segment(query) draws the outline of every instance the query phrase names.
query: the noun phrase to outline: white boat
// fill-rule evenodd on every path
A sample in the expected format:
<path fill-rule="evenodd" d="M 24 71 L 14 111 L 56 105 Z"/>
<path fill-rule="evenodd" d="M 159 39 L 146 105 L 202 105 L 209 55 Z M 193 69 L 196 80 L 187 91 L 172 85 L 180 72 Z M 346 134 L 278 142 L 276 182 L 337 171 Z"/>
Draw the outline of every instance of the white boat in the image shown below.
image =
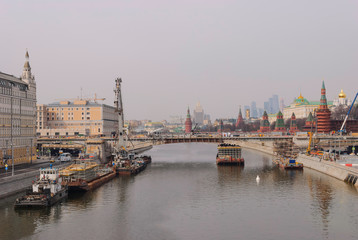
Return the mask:
<path fill-rule="evenodd" d="M 40 175 L 37 180 L 33 182 L 31 189 L 27 190 L 25 195 L 17 199 L 16 200 L 14 206 L 17 207 L 44 207 L 51 206 L 62 199 L 67 198 L 68 194 L 67 186 L 62 186 L 61 184 L 62 180 L 59 175 L 59 169 L 55 168 L 40 168 Z"/>

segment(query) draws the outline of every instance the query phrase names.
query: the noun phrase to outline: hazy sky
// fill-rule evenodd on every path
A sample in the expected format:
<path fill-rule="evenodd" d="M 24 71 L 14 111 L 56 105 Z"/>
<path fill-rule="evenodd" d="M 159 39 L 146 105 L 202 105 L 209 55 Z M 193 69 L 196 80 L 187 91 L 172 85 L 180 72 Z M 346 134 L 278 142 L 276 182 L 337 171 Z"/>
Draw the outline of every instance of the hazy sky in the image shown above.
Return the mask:
<path fill-rule="evenodd" d="M 31 67 L 37 82 L 38 103 L 51 103 L 57 99 L 72 98 L 82 95 L 91 98 L 96 92 L 98 97 L 106 97 L 105 103 L 112 105 L 114 98 L 113 88 L 116 76 L 123 79 L 122 89 L 126 119 L 142 119 L 163 120 L 172 115 L 185 115 L 188 105 L 192 110 L 198 101 L 212 118 L 221 117 L 237 117 L 239 105 L 248 105 L 254 99 L 259 107 L 273 94 L 278 94 L 288 104 L 301 93 L 310 100 L 319 100 L 321 83 L 325 79 L 328 100 L 333 100 L 342 88 L 351 99 L 358 90 L 358 1 L 354 0 L 192 0 L 97 0 L 32 0 L 0 0 L 0 71 L 17 76 L 22 72 L 26 47 L 29 51 Z"/>

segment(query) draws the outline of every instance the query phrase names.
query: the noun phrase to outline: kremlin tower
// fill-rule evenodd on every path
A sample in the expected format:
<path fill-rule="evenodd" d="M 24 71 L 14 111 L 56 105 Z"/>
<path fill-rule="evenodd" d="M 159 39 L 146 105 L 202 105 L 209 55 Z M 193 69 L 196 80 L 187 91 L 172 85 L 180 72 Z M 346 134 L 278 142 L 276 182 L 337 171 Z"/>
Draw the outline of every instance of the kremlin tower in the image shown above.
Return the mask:
<path fill-rule="evenodd" d="M 312 112 L 310 112 L 308 117 L 305 123 L 305 125 L 303 129 L 305 130 L 303 131 L 312 132 L 316 129 L 314 129 L 315 125 L 313 119 Z"/>
<path fill-rule="evenodd" d="M 280 110 L 277 115 L 277 118 L 274 131 L 277 132 L 286 132 L 286 130 L 283 118 L 283 115 Z"/>
<path fill-rule="evenodd" d="M 330 117 L 331 113 L 327 106 L 326 91 L 324 82 L 323 80 L 321 91 L 321 96 L 319 109 L 317 111 L 317 132 L 322 133 L 326 133 L 330 132 L 331 128 L 331 122 Z"/>
<path fill-rule="evenodd" d="M 298 129 L 295 115 L 296 114 L 292 113 L 290 124 L 290 128 L 289 132 L 292 133 L 294 133 L 298 131 Z"/>
<path fill-rule="evenodd" d="M 235 129 L 241 129 L 244 121 L 243 120 L 241 109 L 241 107 L 240 105 L 239 113 L 235 127 L 237 128 Z"/>
<path fill-rule="evenodd" d="M 262 117 L 262 120 L 260 122 L 260 128 L 259 132 L 269 132 L 270 130 L 270 124 L 268 120 L 268 116 L 266 111 L 264 111 L 264 113 Z"/>
<path fill-rule="evenodd" d="M 185 133 L 191 133 L 192 129 L 192 123 L 190 113 L 189 107 L 188 107 L 186 120 L 185 123 Z"/>

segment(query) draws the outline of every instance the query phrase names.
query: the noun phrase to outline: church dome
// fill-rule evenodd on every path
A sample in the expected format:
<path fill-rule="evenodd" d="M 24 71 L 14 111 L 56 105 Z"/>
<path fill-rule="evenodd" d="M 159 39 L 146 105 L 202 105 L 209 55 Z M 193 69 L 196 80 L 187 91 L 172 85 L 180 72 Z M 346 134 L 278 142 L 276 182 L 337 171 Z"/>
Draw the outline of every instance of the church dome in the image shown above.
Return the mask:
<path fill-rule="evenodd" d="M 346 94 L 342 91 L 344 90 L 342 88 L 341 91 L 339 94 L 339 98 L 346 98 Z"/>

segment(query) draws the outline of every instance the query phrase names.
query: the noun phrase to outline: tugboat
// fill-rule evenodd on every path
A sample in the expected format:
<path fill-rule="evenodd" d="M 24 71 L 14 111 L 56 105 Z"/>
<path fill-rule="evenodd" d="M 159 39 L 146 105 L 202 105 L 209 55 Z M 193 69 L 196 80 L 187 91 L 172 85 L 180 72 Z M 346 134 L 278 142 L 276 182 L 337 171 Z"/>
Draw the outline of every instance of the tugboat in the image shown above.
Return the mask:
<path fill-rule="evenodd" d="M 239 145 L 231 144 L 227 144 L 223 143 L 218 145 L 218 155 L 217 153 L 216 161 L 217 165 L 234 165 L 243 166 L 244 164 L 244 158 L 241 157 L 241 148 Z"/>
<path fill-rule="evenodd" d="M 133 154 L 128 152 L 125 147 L 124 140 L 124 132 L 123 128 L 124 120 L 123 111 L 123 107 L 121 95 L 121 84 L 122 80 L 118 77 L 115 81 L 116 83 L 116 87 L 114 91 L 115 93 L 115 101 L 114 103 L 116 111 L 118 114 L 118 141 L 117 146 L 113 149 L 115 150 L 113 154 L 114 155 L 113 164 L 115 168 L 118 175 L 133 175 L 138 173 L 144 170 L 149 162 L 151 162 L 151 157 L 149 156 L 141 157 L 137 157 Z"/>
<path fill-rule="evenodd" d="M 59 170 L 56 168 L 41 168 L 40 171 L 40 175 L 38 179 L 34 181 L 32 187 L 26 191 L 26 195 L 25 195 L 15 200 L 14 208 L 23 207 L 48 207 L 63 199 L 68 197 L 68 187 L 61 184 L 62 180 L 59 175 Z"/>

